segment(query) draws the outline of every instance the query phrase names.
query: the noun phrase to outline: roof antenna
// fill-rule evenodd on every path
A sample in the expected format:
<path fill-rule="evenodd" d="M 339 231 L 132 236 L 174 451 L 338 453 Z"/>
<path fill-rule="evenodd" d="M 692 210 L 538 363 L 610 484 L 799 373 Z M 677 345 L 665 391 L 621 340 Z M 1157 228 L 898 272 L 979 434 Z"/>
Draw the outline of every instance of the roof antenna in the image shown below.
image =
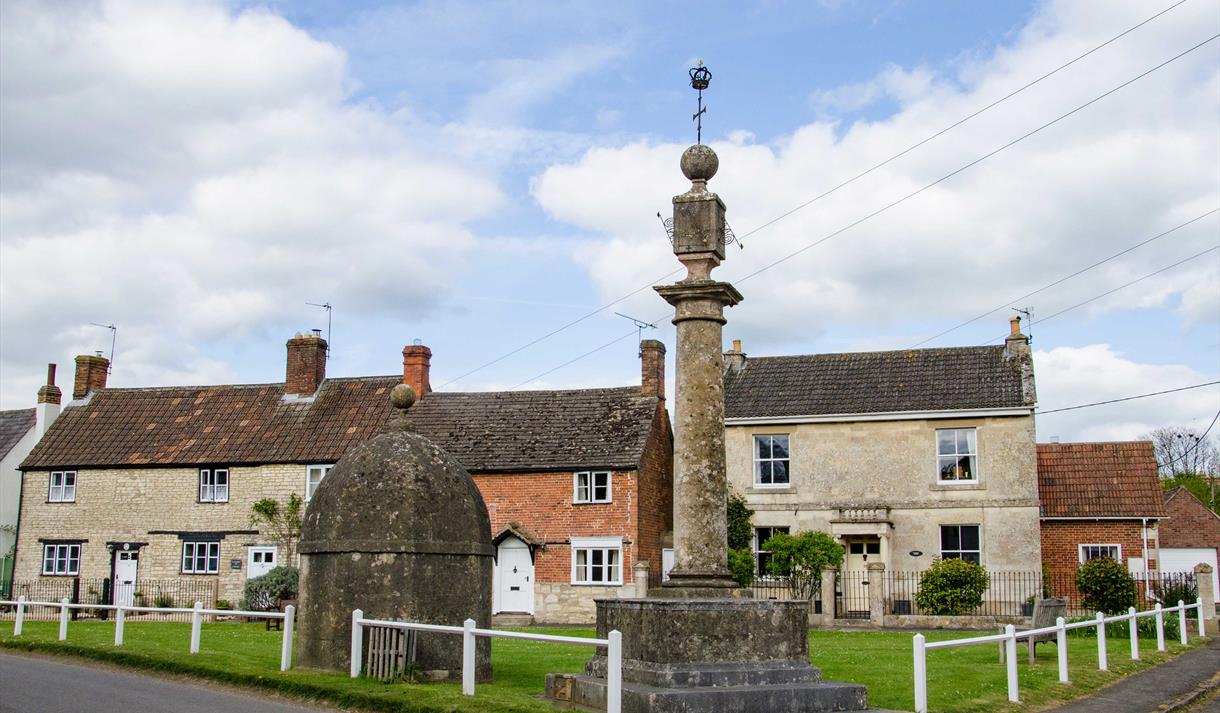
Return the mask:
<path fill-rule="evenodd" d="M 644 328 L 657 329 L 656 323 L 649 323 L 644 321 L 615 311 L 614 314 L 633 322 L 638 331 L 638 342 L 642 342 L 642 332 Z"/>
<path fill-rule="evenodd" d="M 306 305 L 322 308 L 327 311 L 327 334 L 326 338 L 327 346 L 327 357 L 329 357 L 329 353 L 331 349 L 332 339 L 331 335 L 333 306 L 329 302 L 317 303 L 307 302 Z"/>
<path fill-rule="evenodd" d="M 1013 310 L 1025 316 L 1027 323 L 1029 341 L 1032 345 L 1033 339 L 1032 329 L 1033 321 L 1033 306 L 1028 306 L 1024 308 L 1012 307 Z"/>
<path fill-rule="evenodd" d="M 90 322 L 89 325 L 109 329 L 112 335 L 112 341 L 108 363 L 107 372 L 108 376 L 110 374 L 113 368 L 115 344 L 117 335 L 117 327 L 113 324 L 103 324 Z"/>

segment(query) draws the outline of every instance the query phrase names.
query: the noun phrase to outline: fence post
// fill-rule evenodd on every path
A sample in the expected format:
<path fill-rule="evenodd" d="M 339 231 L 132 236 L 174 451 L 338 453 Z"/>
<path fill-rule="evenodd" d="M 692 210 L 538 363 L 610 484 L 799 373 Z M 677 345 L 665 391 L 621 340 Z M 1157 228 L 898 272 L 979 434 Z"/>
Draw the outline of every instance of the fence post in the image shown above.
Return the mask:
<path fill-rule="evenodd" d="M 884 624 L 886 583 L 885 566 L 882 562 L 870 562 L 866 565 L 867 571 L 870 620 L 873 625 L 880 627 Z"/>
<path fill-rule="evenodd" d="M 282 635 L 281 656 L 280 670 L 283 672 L 291 669 L 293 649 L 293 636 L 295 616 L 295 606 L 289 604 L 284 611 L 285 616 Z"/>
<path fill-rule="evenodd" d="M 1019 702 L 1019 693 L 1016 638 L 1014 625 L 1010 624 L 1005 626 L 1005 633 L 1008 638 L 1005 643 L 1007 657 L 1008 701 L 1015 703 Z"/>
<path fill-rule="evenodd" d="M 1199 635 L 1204 636 L 1207 630 L 1206 620 L 1211 620 L 1213 628 L 1215 624 L 1217 597 L 1219 593 L 1214 590 L 1212 575 L 1214 569 L 1210 564 L 1199 563 L 1194 568 L 1195 579 L 1197 590 L 1197 601 L 1199 605 Z"/>
<path fill-rule="evenodd" d="M 1155 606 L 1155 615 L 1157 635 L 1157 650 L 1162 652 L 1166 651 L 1164 631 L 1163 608 L 1161 603 L 1158 602 Z"/>
<path fill-rule="evenodd" d="M 1096 616 L 1097 624 L 1098 658 L 1098 669 L 1102 671 L 1108 670 L 1108 656 L 1106 636 L 1106 631 L 1105 616 L 1103 612 L 1098 612 Z"/>
<path fill-rule="evenodd" d="M 116 647 L 123 646 L 125 617 L 124 609 L 121 605 L 116 608 L 114 643 Z"/>
<path fill-rule="evenodd" d="M 70 613 L 69 603 L 70 605 L 70 600 L 68 597 L 64 597 L 61 602 L 60 618 L 59 639 L 61 642 L 67 639 L 68 622 Z"/>
<path fill-rule="evenodd" d="M 1180 643 L 1185 646 L 1188 642 L 1188 637 L 1186 613 L 1186 606 L 1184 600 L 1178 600 L 1178 613 L 1179 623 Z"/>
<path fill-rule="evenodd" d="M 351 634 L 351 657 L 349 669 L 351 678 L 357 678 L 360 674 L 363 657 L 363 636 L 362 625 L 359 620 L 363 618 L 363 612 L 360 608 L 352 611 Z"/>
<path fill-rule="evenodd" d="M 821 624 L 828 625 L 832 623 L 835 616 L 835 607 L 836 603 L 835 590 L 836 580 L 838 573 L 838 568 L 827 567 L 822 570 L 821 574 L 820 597 L 822 605 Z"/>
<path fill-rule="evenodd" d="M 914 660 L 914 707 L 915 713 L 927 713 L 928 709 L 927 698 L 926 661 L 925 636 L 917 633 L 913 638 Z"/>
<path fill-rule="evenodd" d="M 467 618 L 463 623 L 462 674 L 462 695 L 473 696 L 475 692 L 475 667 L 476 639 L 474 634 L 475 620 Z"/>
<path fill-rule="evenodd" d="M 1198 636 L 1203 637 L 1205 634 L 1205 622 L 1203 609 L 1204 604 L 1201 598 L 1196 601 L 1197 620 L 1198 628 Z"/>
<path fill-rule="evenodd" d="M 617 630 L 611 630 L 608 636 L 607 665 L 607 713 L 621 713 L 622 685 L 622 633 Z"/>
<path fill-rule="evenodd" d="M 1130 647 L 1130 656 L 1132 660 L 1139 660 L 1138 633 L 1138 625 L 1135 607 L 1129 607 L 1128 611 L 1129 621 Z"/>
<path fill-rule="evenodd" d="M 1059 681 L 1063 684 L 1069 684 L 1067 640 L 1066 620 L 1062 617 L 1057 617 L 1056 622 L 1057 629 L 1056 634 L 1056 645 L 1058 657 L 1059 671 Z"/>
<path fill-rule="evenodd" d="M 17 602 L 17 607 L 14 624 L 13 636 L 20 636 L 22 633 L 26 599 L 24 595 L 19 595 Z"/>
<path fill-rule="evenodd" d="M 191 617 L 191 625 L 190 654 L 198 654 L 200 647 L 202 616 L 201 612 L 202 608 L 202 602 L 196 601 L 193 606 Z"/>

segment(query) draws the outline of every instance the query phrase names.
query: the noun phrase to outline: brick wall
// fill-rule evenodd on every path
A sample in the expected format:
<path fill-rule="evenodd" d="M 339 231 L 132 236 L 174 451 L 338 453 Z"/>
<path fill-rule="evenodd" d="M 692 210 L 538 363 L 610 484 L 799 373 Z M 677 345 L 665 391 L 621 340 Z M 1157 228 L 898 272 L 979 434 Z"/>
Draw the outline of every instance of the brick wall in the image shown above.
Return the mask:
<path fill-rule="evenodd" d="M 1120 544 L 1122 549 L 1122 562 L 1125 566 L 1130 557 L 1145 557 L 1141 532 L 1141 520 L 1100 520 L 1096 521 L 1074 520 L 1063 521 L 1053 520 L 1043 520 L 1041 524 L 1041 542 L 1042 556 L 1051 578 L 1071 577 L 1079 566 L 1079 544 Z M 1157 537 L 1151 522 L 1148 537 L 1148 568 L 1153 571 L 1156 567 Z"/>
<path fill-rule="evenodd" d="M 1220 518 L 1189 492 L 1183 489 L 1165 502 L 1169 518 L 1161 524 L 1161 542 L 1163 547 L 1184 548 L 1220 548 Z"/>
<path fill-rule="evenodd" d="M 667 413 L 662 402 L 658 406 L 641 461 L 637 522 L 638 526 L 637 559 L 649 562 L 649 579 L 652 587 L 661 583 L 661 541 L 664 534 L 671 531 L 673 526 L 672 484 L 673 462 L 673 441 Z"/>

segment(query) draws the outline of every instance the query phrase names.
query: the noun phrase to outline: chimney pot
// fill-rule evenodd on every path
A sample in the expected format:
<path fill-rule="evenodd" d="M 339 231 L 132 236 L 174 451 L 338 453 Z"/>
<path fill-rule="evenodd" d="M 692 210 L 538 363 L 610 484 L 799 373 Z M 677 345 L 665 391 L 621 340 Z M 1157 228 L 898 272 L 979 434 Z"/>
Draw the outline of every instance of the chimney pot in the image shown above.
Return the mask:
<path fill-rule="evenodd" d="M 96 355 L 80 355 L 75 358 L 76 368 L 74 382 L 73 400 L 79 400 L 85 398 L 88 394 L 106 387 L 109 364 L 109 360 L 101 356 L 100 352 Z"/>
<path fill-rule="evenodd" d="M 723 364 L 726 372 L 739 372 L 745 367 L 746 361 L 746 354 L 741 350 L 741 339 L 734 339 L 732 342 L 733 348 L 723 354 Z"/>
<path fill-rule="evenodd" d="M 37 395 L 37 404 L 53 404 L 58 406 L 61 402 L 62 397 L 62 393 L 55 383 L 57 366 L 53 363 L 49 363 L 47 371 L 47 379 L 46 384 L 39 388 Z"/>
<path fill-rule="evenodd" d="M 733 352 L 741 352 L 741 339 L 735 339 L 732 341 L 733 347 Z"/>
<path fill-rule="evenodd" d="M 285 395 L 310 396 L 316 392 L 325 378 L 327 342 L 319 336 L 312 334 L 305 336 L 298 332 L 295 336 L 286 343 L 287 355 L 285 390 Z"/>
<path fill-rule="evenodd" d="M 665 399 L 665 360 L 666 348 L 664 344 L 658 340 L 649 339 L 640 341 L 639 352 L 641 360 L 641 396 Z"/>
<path fill-rule="evenodd" d="M 430 384 L 430 361 L 432 353 L 429 347 L 416 343 L 404 347 L 402 351 L 403 361 L 403 383 L 411 386 L 420 400 L 432 391 Z M 413 340 L 417 343 L 421 340 Z"/>
<path fill-rule="evenodd" d="M 1019 316 L 1015 316 L 1010 319 L 1010 334 L 1014 336 L 1021 334 L 1020 329 L 1020 325 L 1021 319 Z"/>

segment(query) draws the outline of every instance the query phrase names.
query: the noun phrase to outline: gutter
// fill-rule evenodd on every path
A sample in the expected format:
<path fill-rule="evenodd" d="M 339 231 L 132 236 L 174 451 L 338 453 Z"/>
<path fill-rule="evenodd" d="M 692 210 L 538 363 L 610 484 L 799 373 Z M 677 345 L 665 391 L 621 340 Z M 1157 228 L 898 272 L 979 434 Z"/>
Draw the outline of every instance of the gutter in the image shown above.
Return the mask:
<path fill-rule="evenodd" d="M 725 418 L 725 426 L 784 424 L 823 423 L 870 421 L 921 420 L 936 419 L 994 417 L 1015 416 L 1031 416 L 1035 410 L 1031 407 L 987 408 L 950 411 L 910 411 L 813 415 L 734 417 Z"/>

